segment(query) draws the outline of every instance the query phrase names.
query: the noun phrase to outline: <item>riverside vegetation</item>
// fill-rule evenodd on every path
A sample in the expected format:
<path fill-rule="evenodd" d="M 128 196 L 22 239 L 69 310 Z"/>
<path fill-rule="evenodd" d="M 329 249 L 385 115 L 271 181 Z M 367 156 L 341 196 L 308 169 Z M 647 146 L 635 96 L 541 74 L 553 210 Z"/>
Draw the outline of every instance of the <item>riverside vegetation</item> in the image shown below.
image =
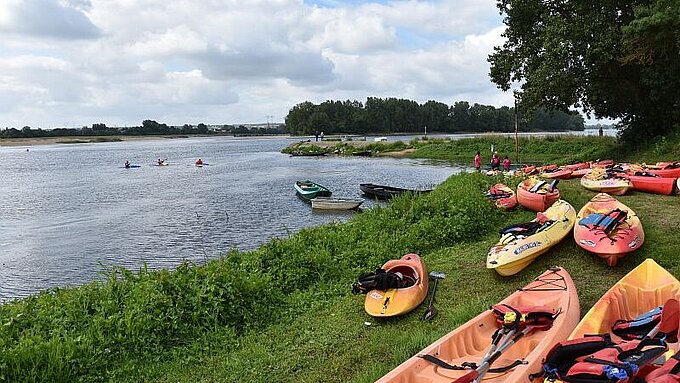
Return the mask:
<path fill-rule="evenodd" d="M 204 265 L 183 264 L 173 271 L 109 269 L 104 280 L 74 288 L 54 289 L 0 306 L 0 381 L 111 382 L 190 382 L 373 381 L 435 340 L 531 280 L 550 265 L 559 264 L 571 273 L 579 292 L 583 314 L 608 287 L 648 256 L 653 258 L 675 275 L 680 277 L 680 261 L 677 257 L 676 227 L 680 227 L 680 215 L 676 212 L 678 197 L 634 193 L 620 199 L 638 213 L 646 231 L 646 242 L 640 250 L 623 258 L 618 267 L 610 268 L 595 256 L 586 253 L 571 240 L 566 239 L 515 277 L 503 278 L 484 268 L 486 253 L 498 238 L 497 229 L 508 224 L 531 219 L 536 214 L 526 211 L 500 212 L 482 196 L 494 182 L 504 181 L 513 186 L 520 182 L 475 173 L 452 176 L 428 195 L 403 195 L 383 207 L 373 208 L 346 222 L 305 229 L 286 238 L 274 239 L 253 252 L 232 251 Z M 371 270 L 410 251 L 421 254 L 429 270 L 445 271 L 448 277 L 439 285 L 436 304 L 440 315 L 432 322 L 419 321 L 423 306 L 406 316 L 385 320 L 370 319 L 363 311 L 363 296 L 351 296 L 350 284 L 360 272 Z M 537 158 L 577 158 L 581 153 L 569 149 L 575 141 L 571 139 L 537 139 L 535 149 L 561 145 L 562 153 L 536 153 Z M 596 193 L 584 190 L 576 179 L 560 182 L 562 196 L 578 209 Z M 629 155 L 676 159 L 680 153 L 680 140 L 671 137 L 661 146 Z M 623 156 L 613 142 L 602 144 L 602 153 Z M 529 144 L 521 153 L 530 161 Z"/>

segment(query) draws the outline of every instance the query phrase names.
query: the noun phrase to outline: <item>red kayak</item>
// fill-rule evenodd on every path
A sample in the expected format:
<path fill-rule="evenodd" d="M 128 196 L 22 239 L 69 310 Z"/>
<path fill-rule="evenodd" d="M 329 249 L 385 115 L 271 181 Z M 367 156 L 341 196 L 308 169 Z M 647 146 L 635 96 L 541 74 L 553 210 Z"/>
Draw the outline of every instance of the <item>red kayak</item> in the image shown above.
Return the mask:
<path fill-rule="evenodd" d="M 585 169 L 589 169 L 590 167 L 590 162 L 582 162 L 580 163 L 565 165 L 564 168 L 574 171 L 577 170 Z"/>
<path fill-rule="evenodd" d="M 593 168 L 604 168 L 610 166 L 611 166 L 615 163 L 614 162 L 613 160 L 602 160 L 598 161 L 592 162 L 590 167 Z"/>
<path fill-rule="evenodd" d="M 571 178 L 571 175 L 573 171 L 565 168 L 554 168 L 556 169 L 549 170 L 545 170 L 541 173 L 541 177 L 545 178 L 554 179 L 566 179 Z"/>
<path fill-rule="evenodd" d="M 518 203 L 515 192 L 512 189 L 505 185 L 498 183 L 491 187 L 491 188 L 487 194 L 488 198 L 494 201 L 497 207 L 504 210 L 510 210 L 514 208 Z"/>
<path fill-rule="evenodd" d="M 530 178 L 520 183 L 517 188 L 517 199 L 520 205 L 521 205 L 527 209 L 539 212 L 543 212 L 544 211 L 560 198 L 560 194 L 559 189 L 556 188 L 550 189 L 550 184 L 546 181 L 535 178 Z"/>
<path fill-rule="evenodd" d="M 669 195 L 675 194 L 676 190 L 676 178 L 666 178 L 650 172 L 636 172 L 633 174 L 625 174 L 624 176 L 630 180 L 634 190 L 658 194 Z"/>

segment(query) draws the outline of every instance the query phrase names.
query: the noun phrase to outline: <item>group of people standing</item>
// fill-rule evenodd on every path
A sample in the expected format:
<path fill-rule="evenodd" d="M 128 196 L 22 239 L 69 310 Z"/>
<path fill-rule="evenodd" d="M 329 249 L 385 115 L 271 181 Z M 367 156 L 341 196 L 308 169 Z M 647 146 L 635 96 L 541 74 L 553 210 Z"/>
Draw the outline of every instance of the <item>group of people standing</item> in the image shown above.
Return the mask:
<path fill-rule="evenodd" d="M 498 152 L 494 151 L 490 162 L 491 170 L 500 170 L 501 162 Z M 474 157 L 474 166 L 476 170 L 480 170 L 482 165 L 482 161 L 481 156 L 479 151 L 477 151 Z M 503 171 L 509 171 L 511 166 L 511 161 L 507 155 L 506 155 L 502 161 Z"/>

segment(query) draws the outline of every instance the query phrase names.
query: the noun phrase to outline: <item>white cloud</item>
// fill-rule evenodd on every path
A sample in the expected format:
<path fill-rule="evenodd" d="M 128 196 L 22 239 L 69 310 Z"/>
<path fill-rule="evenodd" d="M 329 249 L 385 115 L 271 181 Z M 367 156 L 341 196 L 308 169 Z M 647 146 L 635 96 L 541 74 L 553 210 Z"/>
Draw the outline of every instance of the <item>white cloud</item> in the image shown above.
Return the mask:
<path fill-rule="evenodd" d="M 293 105 L 307 100 L 319 103 L 327 99 L 356 99 L 362 101 L 371 96 L 408 98 L 423 102 L 432 98 L 449 104 L 461 99 L 498 105 L 508 98 L 488 80 L 486 57 L 500 40 L 500 20 L 493 1 L 386 1 L 356 5 L 341 2 L 317 7 L 300 0 L 205 1 L 181 0 L 4 0 L 0 6 L 0 31 L 12 34 L 13 38 L 0 41 L 0 102 L 7 101 L 0 109 L 0 125 L 63 125 L 66 120 L 85 126 L 97 121 L 109 124 L 138 124 L 147 117 L 171 124 L 204 122 L 209 123 L 262 122 L 271 114 L 280 122 Z"/>

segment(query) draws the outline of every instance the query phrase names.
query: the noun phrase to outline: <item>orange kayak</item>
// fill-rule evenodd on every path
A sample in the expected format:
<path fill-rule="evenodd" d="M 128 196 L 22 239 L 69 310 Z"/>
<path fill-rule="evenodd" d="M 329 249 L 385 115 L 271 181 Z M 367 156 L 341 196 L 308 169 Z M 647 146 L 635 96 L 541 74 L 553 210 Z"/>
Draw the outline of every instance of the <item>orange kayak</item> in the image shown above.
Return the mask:
<path fill-rule="evenodd" d="M 577 213 L 577 220 L 574 229 L 574 236 L 578 245 L 588 251 L 596 254 L 607 261 L 608 265 L 615 266 L 620 258 L 642 246 L 645 237 L 641 222 L 633 210 L 606 193 L 598 193 Z"/>
<path fill-rule="evenodd" d="M 548 191 L 549 183 L 535 178 L 530 178 L 523 181 L 517 186 L 517 198 L 520 205 L 530 210 L 537 211 L 544 211 L 560 198 L 560 194 L 559 189 L 555 188 L 553 191 Z M 544 184 L 535 191 L 531 191 L 537 184 L 542 182 Z"/>
<path fill-rule="evenodd" d="M 428 292 L 428 278 L 424 264 L 421 258 L 415 254 L 408 254 L 397 260 L 391 260 L 385 263 L 382 268 L 386 271 L 395 273 L 398 272 L 415 279 L 415 283 L 410 287 L 390 289 L 386 291 L 380 290 L 372 290 L 367 293 L 365 300 L 365 311 L 370 315 L 376 317 L 389 317 L 401 315 L 411 311 L 423 302 Z"/>
<path fill-rule="evenodd" d="M 566 179 L 570 178 L 573 171 L 569 169 L 563 168 L 555 168 L 557 169 L 549 170 L 545 170 L 541 173 L 541 177 L 545 178 L 554 179 Z"/>
<path fill-rule="evenodd" d="M 578 323 L 580 312 L 578 296 L 572 280 L 567 271 L 558 267 L 554 267 L 544 273 L 523 288 L 513 293 L 494 307 L 506 305 L 515 308 L 530 305 L 559 313 L 552 323 L 552 327 L 544 331 L 535 330 L 528 333 L 507 349 L 490 367 L 508 366 L 519 360 L 525 362 L 503 372 L 488 372 L 483 377 L 483 382 L 528 382 L 528 375 L 540 370 L 543 358 L 554 343 L 565 339 Z M 496 314 L 490 309 L 480 314 L 430 345 L 381 378 L 378 382 L 412 383 L 421 382 L 433 383 L 444 382 L 449 383 L 473 371 L 469 368 L 454 370 L 441 367 L 421 357 L 427 355 L 432 356 L 446 363 L 459 366 L 465 362 L 479 363 L 482 359 L 491 343 L 493 334 L 501 327 L 498 323 Z"/>
<path fill-rule="evenodd" d="M 506 210 L 511 210 L 518 204 L 515 192 L 510 188 L 503 184 L 498 183 L 491 187 L 487 195 L 491 199 L 494 201 L 496 206 L 501 209 Z"/>
<path fill-rule="evenodd" d="M 578 163 L 566 165 L 565 164 L 564 168 L 574 171 L 574 170 L 589 169 L 590 167 L 590 162 L 580 162 L 582 163 Z"/>
<path fill-rule="evenodd" d="M 680 282 L 671 274 L 651 259 L 647 259 L 627 274 L 608 290 L 592 307 L 576 327 L 568 339 L 580 338 L 588 334 L 600 334 L 611 333 L 611 328 L 617 320 L 630 320 L 656 307 L 663 305 L 668 299 L 680 297 Z M 621 339 L 612 333 L 612 339 L 617 341 Z"/>
<path fill-rule="evenodd" d="M 636 172 L 636 174 L 627 174 L 624 176 L 630 180 L 634 191 L 635 190 L 658 194 L 669 195 L 674 194 L 676 190 L 676 178 L 665 178 L 652 173 L 644 172 Z"/>

